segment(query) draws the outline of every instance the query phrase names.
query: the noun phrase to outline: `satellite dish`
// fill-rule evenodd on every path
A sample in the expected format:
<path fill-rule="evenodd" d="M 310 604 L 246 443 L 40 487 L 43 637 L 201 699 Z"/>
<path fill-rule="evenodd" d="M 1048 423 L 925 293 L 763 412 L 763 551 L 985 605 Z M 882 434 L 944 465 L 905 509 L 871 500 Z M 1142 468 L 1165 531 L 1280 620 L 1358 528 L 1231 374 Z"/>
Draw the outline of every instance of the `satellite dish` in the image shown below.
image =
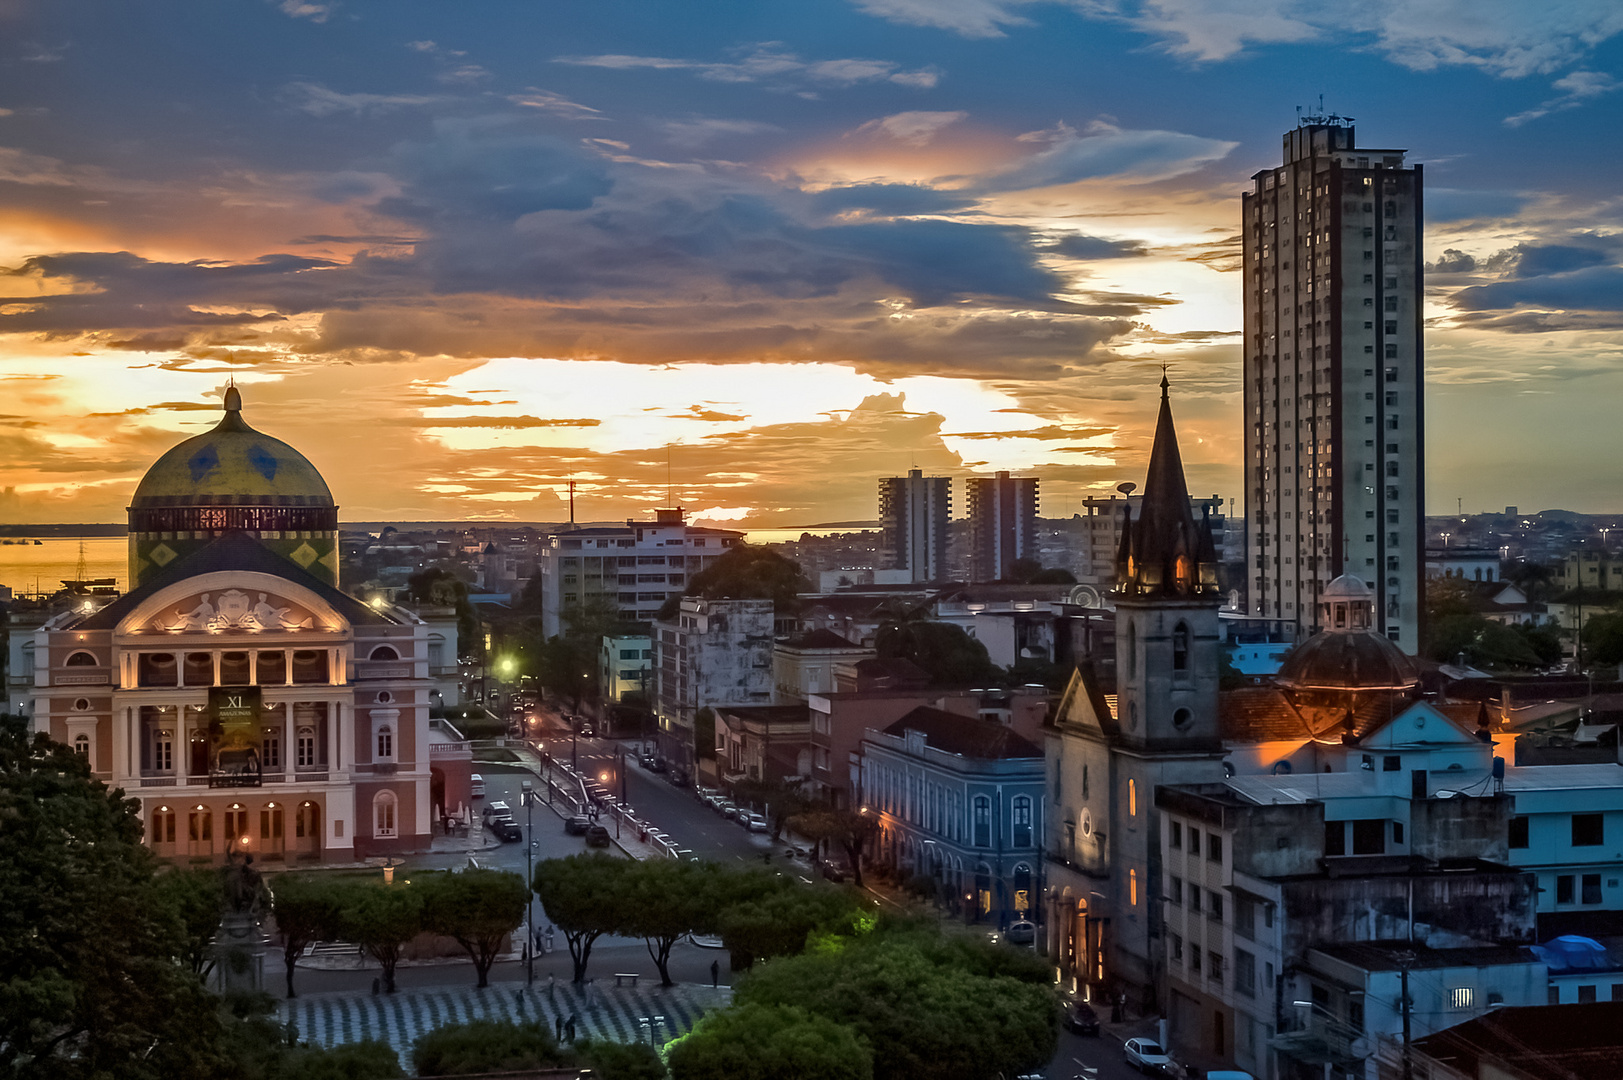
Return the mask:
<path fill-rule="evenodd" d="M 1066 602 L 1071 605 L 1087 608 L 1098 608 L 1102 606 L 1102 601 L 1099 593 L 1094 587 L 1084 584 L 1078 584 L 1069 592 Z"/>

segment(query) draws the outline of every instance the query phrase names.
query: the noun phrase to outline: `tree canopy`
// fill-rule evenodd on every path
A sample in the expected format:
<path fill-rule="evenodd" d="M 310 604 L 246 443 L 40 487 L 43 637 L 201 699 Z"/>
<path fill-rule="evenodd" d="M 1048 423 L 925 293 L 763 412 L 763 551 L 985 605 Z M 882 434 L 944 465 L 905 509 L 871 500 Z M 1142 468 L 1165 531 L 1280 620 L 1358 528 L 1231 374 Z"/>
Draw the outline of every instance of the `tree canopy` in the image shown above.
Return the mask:
<path fill-rule="evenodd" d="M 404 947 L 422 931 L 423 890 L 403 882 L 386 885 L 381 883 L 350 881 L 338 886 L 339 931 L 344 939 L 355 942 L 381 966 L 384 992 L 395 993 L 395 970 Z"/>
<path fill-rule="evenodd" d="M 283 874 L 275 878 L 272 888 L 272 909 L 277 929 L 281 936 L 286 976 L 287 998 L 295 998 L 294 971 L 298 957 L 312 944 L 318 941 L 336 939 L 339 935 L 341 894 L 334 889 L 331 882 L 319 877 Z"/>
<path fill-rule="evenodd" d="M 865 1042 L 849 1027 L 797 1007 L 753 1004 L 711 1013 L 669 1048 L 669 1063 L 673 1080 L 870 1080 L 874 1075 L 874 1057 Z"/>
<path fill-rule="evenodd" d="M 1057 1043 L 1055 1000 L 1049 986 L 1008 975 L 981 975 L 949 951 L 931 953 L 903 935 L 875 934 L 840 940 L 835 946 L 780 959 L 756 969 L 734 991 L 737 1005 L 795 1006 L 850 1028 L 872 1048 L 874 1074 L 891 1080 L 984 1080 L 1041 1070 L 1052 1057 Z"/>
<path fill-rule="evenodd" d="M 154 886 L 155 860 L 141 842 L 140 805 L 92 778 L 88 763 L 68 747 L 29 733 L 24 718 L 0 718 L 0 1074 L 27 1080 L 67 1080 L 111 1076 L 136 1080 L 189 1080 L 222 1071 L 221 1026 L 212 997 L 194 973 L 180 918 Z"/>
<path fill-rule="evenodd" d="M 625 925 L 624 899 L 626 887 L 637 866 L 633 861 L 600 853 L 589 853 L 542 861 L 534 868 L 533 887 L 549 918 L 565 936 L 573 963 L 573 983 L 584 982 L 593 944 L 602 934 L 615 932 Z"/>
<path fill-rule="evenodd" d="M 211 867 L 173 868 L 158 874 L 153 886 L 160 903 L 179 918 L 182 931 L 183 956 L 192 971 L 200 978 L 206 978 L 214 965 L 213 943 L 221 922 L 225 897 L 219 870 Z"/>
<path fill-rule="evenodd" d="M 558 1046 L 552 1032 L 539 1022 L 519 1023 L 488 1019 L 476 1019 L 464 1023 L 443 1025 L 418 1037 L 413 1044 L 413 1061 L 417 1074 L 424 1077 L 466 1075 L 554 1068 L 569 1064 L 572 1056 Z"/>
<path fill-rule="evenodd" d="M 914 619 L 884 623 L 878 629 L 875 640 L 876 651 L 881 658 L 905 658 L 929 674 L 933 683 L 953 685 L 983 683 L 1001 678 L 1002 672 L 991 660 L 984 645 L 955 624 Z"/>
<path fill-rule="evenodd" d="M 765 547 L 740 543 L 735 544 L 708 566 L 689 578 L 685 595 L 716 599 L 771 599 L 778 614 L 792 613 L 800 608 L 799 593 L 811 591 L 811 584 L 797 563 Z M 680 602 L 673 598 L 660 609 L 659 618 L 666 619 L 676 615 Z"/>
<path fill-rule="evenodd" d="M 454 939 L 467 951 L 476 969 L 478 987 L 487 987 L 490 969 L 510 934 L 522 924 L 531 894 L 521 874 L 490 869 L 470 868 L 459 872 L 422 875 L 414 885 L 422 894 L 422 925 L 425 930 Z"/>

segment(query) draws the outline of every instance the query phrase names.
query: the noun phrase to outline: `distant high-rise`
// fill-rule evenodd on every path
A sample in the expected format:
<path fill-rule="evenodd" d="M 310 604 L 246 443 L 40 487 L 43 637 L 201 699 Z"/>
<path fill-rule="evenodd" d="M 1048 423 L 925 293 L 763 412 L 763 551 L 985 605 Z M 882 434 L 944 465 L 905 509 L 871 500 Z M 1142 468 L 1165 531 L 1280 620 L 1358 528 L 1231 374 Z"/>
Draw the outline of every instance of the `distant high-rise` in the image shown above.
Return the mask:
<path fill-rule="evenodd" d="M 1024 558 L 1037 559 L 1036 522 L 1038 503 L 1038 480 L 1034 478 L 1013 478 L 1008 471 L 999 471 L 992 477 L 973 477 L 966 480 L 966 496 L 970 535 L 972 576 L 974 581 L 987 582 L 1008 578 L 1015 560 Z"/>
<path fill-rule="evenodd" d="M 1314 115 L 1284 136 L 1284 164 L 1255 174 L 1253 188 L 1243 196 L 1245 460 L 1250 613 L 1296 623 L 1299 637 L 1313 632 L 1318 592 L 1343 571 L 1362 577 L 1375 593 L 1377 627 L 1409 652 L 1418 650 L 1423 549 L 1422 167 L 1405 167 L 1405 151 L 1357 148 L 1350 118 Z"/>
<path fill-rule="evenodd" d="M 913 582 L 932 582 L 944 580 L 947 575 L 948 524 L 950 515 L 950 479 L 946 477 L 925 477 L 920 469 L 915 468 L 905 477 L 884 478 L 879 481 L 879 507 L 885 568 L 908 570 Z"/>

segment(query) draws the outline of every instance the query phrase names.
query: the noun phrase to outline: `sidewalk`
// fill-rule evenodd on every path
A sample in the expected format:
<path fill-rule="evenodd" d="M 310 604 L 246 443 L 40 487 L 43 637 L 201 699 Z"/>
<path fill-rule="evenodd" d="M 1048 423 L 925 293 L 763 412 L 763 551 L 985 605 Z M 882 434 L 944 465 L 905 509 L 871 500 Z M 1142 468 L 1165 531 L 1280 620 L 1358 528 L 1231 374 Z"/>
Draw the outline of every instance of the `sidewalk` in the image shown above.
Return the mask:
<path fill-rule="evenodd" d="M 553 1030 L 558 1019 L 576 1018 L 577 1035 L 624 1043 L 650 1040 L 649 1019 L 654 1018 L 652 1041 L 660 1045 L 691 1028 L 707 1010 L 731 1003 L 731 989 L 685 984 L 660 989 L 655 979 L 653 986 L 603 987 L 595 981 L 579 988 L 561 980 L 550 987 L 541 979 L 530 990 L 510 984 L 492 985 L 482 990 L 471 987 L 421 988 L 384 996 L 367 993 L 318 994 L 281 1002 L 278 1012 L 280 1021 L 296 1025 L 298 1039 L 326 1046 L 372 1038 L 388 1043 L 401 1055 L 402 1065 L 409 1069 L 411 1044 L 419 1035 L 443 1025 L 481 1018 L 541 1021 Z"/>

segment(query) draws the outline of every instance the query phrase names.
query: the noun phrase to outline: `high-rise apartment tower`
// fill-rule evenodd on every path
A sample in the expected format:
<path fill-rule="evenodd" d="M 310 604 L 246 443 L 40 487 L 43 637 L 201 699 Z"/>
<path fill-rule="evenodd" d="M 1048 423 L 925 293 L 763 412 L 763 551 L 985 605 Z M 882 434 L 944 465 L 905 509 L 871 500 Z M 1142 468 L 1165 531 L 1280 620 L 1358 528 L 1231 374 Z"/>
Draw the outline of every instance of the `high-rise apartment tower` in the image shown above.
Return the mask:
<path fill-rule="evenodd" d="M 1244 268 L 1244 390 L 1250 613 L 1295 623 L 1299 638 L 1313 632 L 1318 591 L 1344 571 L 1362 577 L 1375 593 L 1378 627 L 1410 653 L 1419 649 L 1423 540 L 1422 166 L 1405 166 L 1405 151 L 1357 147 L 1351 119 L 1315 114 L 1284 136 L 1283 166 L 1259 172 L 1243 200 Z"/>
<path fill-rule="evenodd" d="M 935 582 L 947 578 L 947 549 L 950 513 L 950 479 L 946 477 L 925 477 L 920 469 L 915 468 L 905 477 L 884 478 L 879 481 L 879 510 L 881 522 L 883 555 L 887 568 L 908 570 L 912 582 Z"/>
<path fill-rule="evenodd" d="M 979 583 L 1008 578 L 1016 559 L 1037 559 L 1036 522 L 1038 503 L 1038 480 L 1034 478 L 1015 478 L 1005 471 L 997 471 L 994 477 L 972 477 L 965 481 L 970 537 L 972 578 Z"/>

